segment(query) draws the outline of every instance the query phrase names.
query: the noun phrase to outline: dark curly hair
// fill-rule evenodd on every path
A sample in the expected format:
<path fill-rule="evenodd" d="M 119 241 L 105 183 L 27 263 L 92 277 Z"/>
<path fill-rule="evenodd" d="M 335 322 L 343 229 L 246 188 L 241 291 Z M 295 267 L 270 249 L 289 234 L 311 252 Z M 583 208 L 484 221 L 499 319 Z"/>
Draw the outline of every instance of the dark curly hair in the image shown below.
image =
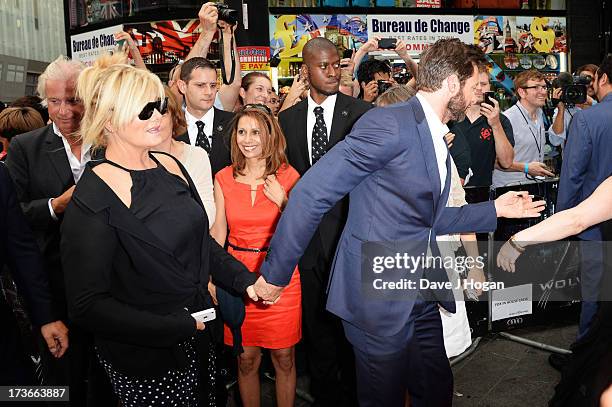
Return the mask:
<path fill-rule="evenodd" d="M 376 73 L 386 73 L 391 74 L 391 67 L 388 62 L 375 59 L 370 59 L 361 63 L 358 69 L 357 79 L 360 84 L 364 82 L 367 84 L 373 80 Z"/>

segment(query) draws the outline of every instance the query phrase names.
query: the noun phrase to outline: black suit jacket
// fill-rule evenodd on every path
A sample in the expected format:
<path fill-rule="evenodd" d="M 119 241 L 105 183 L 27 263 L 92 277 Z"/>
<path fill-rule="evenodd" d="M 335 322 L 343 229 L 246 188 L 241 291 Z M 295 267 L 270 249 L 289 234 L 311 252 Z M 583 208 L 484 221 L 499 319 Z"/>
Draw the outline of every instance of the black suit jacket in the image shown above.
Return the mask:
<path fill-rule="evenodd" d="M 93 164 L 87 166 L 66 211 L 62 227 L 61 251 L 65 277 L 69 313 L 72 320 L 93 333 L 100 354 L 119 371 L 132 376 L 152 376 L 186 366 L 187 361 L 184 349 L 178 345 L 195 334 L 195 321 L 190 314 L 213 306 L 207 287 L 210 274 L 216 284 L 227 290 L 242 295 L 248 286 L 255 282 L 257 275 L 248 271 L 245 266 L 230 255 L 206 233 L 201 238 L 201 273 L 195 279 L 186 277 L 179 260 L 123 203 L 108 186 L 92 170 Z M 201 201 L 189 176 L 181 165 L 190 186 L 193 198 L 201 205 Z M 207 224 L 207 218 L 203 209 L 202 216 Z M 213 324 L 208 323 L 207 332 Z"/>
<path fill-rule="evenodd" d="M 33 324 L 40 326 L 59 319 L 52 305 L 47 274 L 44 272 L 42 257 L 31 230 L 22 212 L 18 202 L 14 187 L 4 164 L 0 162 L 0 271 L 6 264 L 18 287 L 19 291 L 26 301 Z M 0 301 L 5 302 L 4 297 L 0 295 Z"/>
<path fill-rule="evenodd" d="M 279 122 L 287 142 L 287 157 L 291 166 L 295 168 L 302 177 L 311 166 L 309 159 L 310 154 L 308 150 L 307 131 L 308 99 L 304 100 L 279 114 Z M 348 197 L 345 197 L 324 216 L 314 237 L 302 261 L 302 265 L 313 266 L 315 261 L 314 257 L 313 244 L 317 245 L 314 239 L 319 239 L 322 251 L 328 261 L 332 259 L 348 213 Z M 353 98 L 342 93 L 337 93 L 327 150 L 331 149 L 335 144 L 344 139 L 360 116 L 372 107 L 372 104 Z"/>
<path fill-rule="evenodd" d="M 61 215 L 58 222 L 52 218 L 48 206 L 49 199 L 57 197 L 74 184 L 74 179 L 62 140 L 53 131 L 52 124 L 48 126 L 14 137 L 9 146 L 6 162 L 9 172 L 14 182 L 17 196 L 27 220 L 34 233 L 42 253 L 45 267 L 47 271 L 54 303 L 58 310 L 65 316 L 65 294 L 59 248 Z"/>
<path fill-rule="evenodd" d="M 213 107 L 214 111 L 213 128 L 213 139 L 210 157 L 211 170 L 213 178 L 218 171 L 231 164 L 230 147 L 228 129 L 228 125 L 230 121 L 234 116 L 234 113 L 221 110 Z M 187 132 L 175 138 L 178 140 L 190 144 L 188 132 Z"/>

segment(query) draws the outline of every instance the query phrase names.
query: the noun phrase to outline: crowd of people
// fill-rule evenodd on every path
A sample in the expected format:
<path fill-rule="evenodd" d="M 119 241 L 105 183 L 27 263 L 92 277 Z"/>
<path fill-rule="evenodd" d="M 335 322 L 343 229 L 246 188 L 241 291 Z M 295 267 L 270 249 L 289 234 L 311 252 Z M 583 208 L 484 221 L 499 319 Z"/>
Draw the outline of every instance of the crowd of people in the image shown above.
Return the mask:
<path fill-rule="evenodd" d="M 205 57 L 217 29 L 224 38 L 226 72 L 232 69 L 230 46 L 235 27 L 219 20 L 215 4 L 205 3 L 199 13 L 202 33 L 186 59 L 170 72 L 167 85 L 147 69 L 129 33 L 115 34 L 126 46 L 100 58 L 88 67 L 60 55 L 38 79 L 38 97 L 24 97 L 0 112 L 0 266 L 8 270 L 27 306 L 36 346 L 24 349 L 11 305 L 1 298 L 0 309 L 7 333 L 3 335 L 1 384 L 69 385 L 72 406 L 226 405 L 226 371 L 234 366 L 242 405 L 260 406 L 260 372 L 266 349 L 271 359 L 278 406 L 294 406 L 297 380 L 296 345 L 302 341 L 311 392 L 317 406 L 451 406 L 453 383 L 449 360 L 471 346 L 471 335 L 462 291 L 412 290 L 401 300 L 373 300 L 362 294 L 361 247 L 364 242 L 417 241 L 420 250 L 451 257 L 461 244 L 469 255 L 478 256 L 475 233 L 494 231 L 499 218 L 535 218 L 545 205 L 519 190 L 521 184 L 560 175 L 557 214 L 511 238 L 497 256 L 498 267 L 513 272 L 517 259 L 528 245 L 577 235 L 586 242 L 612 239 L 601 223 L 612 218 L 609 196 L 612 192 L 612 55 L 599 64 L 580 67 L 576 73 L 590 80 L 586 102 L 571 107 L 559 102 L 549 127 L 542 110 L 551 92 L 543 74 L 533 69 L 521 73 L 514 79 L 517 103 L 502 113 L 497 99 L 486 97 L 491 88 L 486 58 L 478 48 L 453 39 L 440 40 L 423 52 L 417 65 L 401 40 L 394 47 L 413 79 L 398 85 L 387 62 L 367 57 L 381 39 L 374 36 L 352 55 L 342 59 L 333 43 L 320 36 L 304 45 L 302 69 L 286 92 L 277 92 L 265 72 L 242 74 L 237 63 L 232 82 L 219 85 L 216 65 Z M 574 373 L 567 386 L 589 386 L 594 404 L 610 385 L 610 350 L 600 350 L 596 379 L 583 379 L 585 342 L 610 338 L 610 308 L 598 300 L 610 282 L 607 254 L 585 243 L 581 248 L 583 304 L 575 356 L 550 362 Z M 434 281 L 486 280 L 483 268 L 472 267 L 465 277 L 453 269 L 431 267 L 403 277 L 415 281 L 424 276 Z M 467 205 L 464 187 L 498 187 L 519 185 L 496 200 Z M 561 172 L 544 163 L 551 147 L 563 153 Z M 215 308 L 216 318 L 204 321 L 193 314 Z M 28 354 L 40 354 L 41 371 L 36 372 Z M 576 395 L 557 392 L 558 406 Z M 551 96 L 561 100 L 563 88 L 556 88 Z M 482 291 L 464 293 L 477 299 Z"/>

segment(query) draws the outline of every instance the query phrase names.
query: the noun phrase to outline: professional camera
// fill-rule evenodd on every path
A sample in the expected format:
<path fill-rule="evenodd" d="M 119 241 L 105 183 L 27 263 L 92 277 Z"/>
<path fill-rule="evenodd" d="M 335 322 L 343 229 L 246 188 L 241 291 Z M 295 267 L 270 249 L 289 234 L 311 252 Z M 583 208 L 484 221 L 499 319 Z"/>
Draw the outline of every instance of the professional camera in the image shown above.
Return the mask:
<path fill-rule="evenodd" d="M 567 72 L 563 72 L 558 75 L 558 77 L 552 81 L 552 88 L 561 88 L 562 90 L 559 101 L 564 103 L 567 107 L 585 103 L 587 99 L 587 87 L 591 81 L 589 78 L 582 76 L 573 76 Z"/>
<path fill-rule="evenodd" d="M 238 14 L 237 10 L 229 8 L 229 6 L 224 4 L 216 3 L 215 6 L 218 11 L 218 19 L 223 21 L 227 23 L 232 26 L 237 24 L 238 20 Z"/>

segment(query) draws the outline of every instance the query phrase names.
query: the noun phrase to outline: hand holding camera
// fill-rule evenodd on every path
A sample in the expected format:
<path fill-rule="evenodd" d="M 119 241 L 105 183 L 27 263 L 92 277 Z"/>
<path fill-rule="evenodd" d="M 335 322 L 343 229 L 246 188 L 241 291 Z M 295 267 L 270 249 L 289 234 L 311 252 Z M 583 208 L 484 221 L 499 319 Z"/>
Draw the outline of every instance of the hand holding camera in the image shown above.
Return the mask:
<path fill-rule="evenodd" d="M 379 50 L 379 47 L 378 42 L 381 38 L 375 36 L 371 38 L 358 49 L 362 53 L 368 53 L 374 51 Z"/>
<path fill-rule="evenodd" d="M 378 82 L 377 80 L 373 80 L 366 84 L 366 85 L 363 89 L 363 100 L 367 102 L 374 102 L 374 101 L 377 97 L 379 95 L 378 90 Z"/>
<path fill-rule="evenodd" d="M 200 26 L 203 32 L 215 32 L 217 28 L 218 14 L 217 9 L 214 2 L 208 2 L 203 4 L 198 14 L 198 17 L 200 21 Z"/>
<path fill-rule="evenodd" d="M 480 114 L 486 117 L 488 124 L 492 127 L 501 126 L 500 117 L 499 102 L 495 99 L 494 92 L 484 92 L 484 97 L 483 101 L 480 105 Z"/>
<path fill-rule="evenodd" d="M 235 10 L 230 8 L 226 5 L 213 2 L 208 2 L 203 4 L 198 14 L 202 30 L 206 32 L 213 32 L 217 30 L 217 24 L 220 22 L 224 22 L 231 26 L 236 25 L 238 20 L 238 12 Z M 222 24 L 221 29 L 225 28 L 225 24 Z"/>
<path fill-rule="evenodd" d="M 383 49 L 390 49 L 395 50 L 397 45 L 397 39 L 395 38 L 383 38 L 378 41 L 378 48 L 382 50 Z"/>
<path fill-rule="evenodd" d="M 342 58 L 340 61 L 340 68 L 343 69 L 349 69 L 351 73 L 353 72 L 354 68 L 354 64 L 353 59 L 355 52 L 353 49 L 345 49 L 343 53 Z"/>
<path fill-rule="evenodd" d="M 556 79 L 552 80 L 552 87 L 554 88 L 553 95 L 553 102 L 558 101 L 559 104 L 563 103 L 565 108 L 586 103 L 588 94 L 587 87 L 591 82 L 591 78 L 584 76 L 573 76 L 566 72 L 561 72 Z"/>
<path fill-rule="evenodd" d="M 399 57 L 403 59 L 408 58 L 410 58 L 408 53 L 406 44 L 401 40 L 398 40 L 396 43 L 395 51 Z"/>

